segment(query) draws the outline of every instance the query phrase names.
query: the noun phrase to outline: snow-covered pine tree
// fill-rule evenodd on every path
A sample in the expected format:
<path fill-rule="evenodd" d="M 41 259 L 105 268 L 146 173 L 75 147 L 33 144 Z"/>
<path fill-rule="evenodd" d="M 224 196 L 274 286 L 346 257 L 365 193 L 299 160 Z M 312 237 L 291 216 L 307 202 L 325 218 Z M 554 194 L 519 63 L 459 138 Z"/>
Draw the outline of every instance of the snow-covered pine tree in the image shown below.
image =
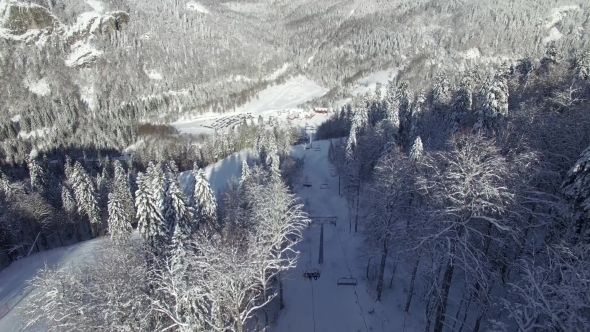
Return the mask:
<path fill-rule="evenodd" d="M 585 238 L 587 242 L 590 237 L 590 226 L 588 221 L 590 220 L 590 146 L 585 150 L 584 150 L 575 164 L 568 172 L 566 179 L 562 186 L 563 193 L 569 198 L 572 203 L 574 212 L 573 218 L 576 225 L 575 228 L 576 233 L 577 233 Z"/>
<path fill-rule="evenodd" d="M 385 113 L 386 111 L 385 120 L 387 125 L 385 127 L 387 140 L 396 139 L 399 132 L 400 121 L 398 112 L 399 106 L 399 101 L 396 95 L 396 87 L 394 81 L 389 81 L 387 87 L 387 91 L 385 99 Z"/>
<path fill-rule="evenodd" d="M 132 231 L 132 227 L 129 219 L 124 207 L 122 200 L 118 197 L 118 193 L 116 191 L 108 195 L 108 226 L 112 242 L 118 245 L 125 243 L 129 240 Z"/>
<path fill-rule="evenodd" d="M 247 182 L 250 176 L 250 169 L 246 160 L 242 160 L 241 176 L 239 181 L 240 185 L 241 185 L 246 182 Z M 197 168 L 195 167 L 195 169 L 199 169 Z"/>
<path fill-rule="evenodd" d="M 434 108 L 436 112 L 444 112 L 451 101 L 451 92 L 452 88 L 447 78 L 444 74 L 439 74 L 436 79 L 432 91 L 432 103 Z"/>
<path fill-rule="evenodd" d="M 77 160 L 68 179 L 72 187 L 78 205 L 78 209 L 81 214 L 83 213 L 87 215 L 91 224 L 93 229 L 93 238 L 99 235 L 101 222 L 99 213 L 99 209 L 97 197 L 97 192 L 93 182 L 90 177 Z"/>
<path fill-rule="evenodd" d="M 278 155 L 276 151 L 270 153 L 269 158 L 270 169 L 271 181 L 276 182 L 280 182 L 282 181 L 279 167 L 280 165 L 280 160 Z"/>
<path fill-rule="evenodd" d="M 217 229 L 217 204 L 216 199 L 207 179 L 205 174 L 201 169 L 193 170 L 195 180 L 194 195 L 193 195 L 195 203 L 195 216 L 199 225 L 206 225 L 208 229 Z"/>
<path fill-rule="evenodd" d="M 424 104 L 426 100 L 425 96 L 423 91 L 421 91 L 416 95 L 414 103 L 411 106 L 411 114 L 410 131 L 408 137 L 409 142 L 414 142 L 419 135 L 422 124 L 422 122 L 424 115 Z"/>
<path fill-rule="evenodd" d="M 470 113 L 473 103 L 471 85 L 471 77 L 465 77 L 462 81 L 459 89 L 456 93 L 455 97 L 451 106 L 450 112 L 447 113 L 445 121 L 446 121 L 448 128 L 451 128 L 452 132 L 456 133 L 460 130 L 460 126 L 461 118 L 465 117 Z"/>
<path fill-rule="evenodd" d="M 4 173 L 0 171 L 0 189 L 6 196 L 10 196 L 12 192 L 12 188 L 9 181 L 7 177 Z"/>
<path fill-rule="evenodd" d="M 399 140 L 402 145 L 406 149 L 408 143 L 411 138 L 410 135 L 412 116 L 411 98 L 409 90 L 409 82 L 402 82 L 398 87 L 396 92 L 396 96 L 399 101 L 398 116 L 400 122 L 399 129 Z"/>
<path fill-rule="evenodd" d="M 485 95 L 485 99 L 483 107 L 477 112 L 478 119 L 474 127 L 474 131 L 483 131 L 488 133 L 492 131 L 496 130 L 502 118 L 508 115 L 508 99 L 509 95 L 508 86 L 505 78 L 500 77 L 496 77 L 486 90 Z"/>
<path fill-rule="evenodd" d="M 61 194 L 62 204 L 63 208 L 67 213 L 72 214 L 76 212 L 76 208 L 77 204 L 73 196 L 70 191 L 70 190 L 67 186 L 63 185 L 61 188 Z"/>
<path fill-rule="evenodd" d="M 32 158 L 28 158 L 27 165 L 29 172 L 31 187 L 34 190 L 43 191 L 46 185 L 45 180 L 45 173 L 42 167 L 38 164 L 36 160 Z"/>
<path fill-rule="evenodd" d="M 413 143 L 409 153 L 410 159 L 415 161 L 420 159 L 423 154 L 423 145 L 420 136 L 417 136 Z"/>
<path fill-rule="evenodd" d="M 154 200 L 154 196 L 151 191 L 152 187 L 149 175 L 138 173 L 137 181 L 138 189 L 136 192 L 136 199 L 135 203 L 136 207 L 136 217 L 138 221 L 138 230 L 140 235 L 146 244 L 158 253 L 162 252 L 164 243 L 163 242 L 166 236 L 164 229 L 164 219 L 161 213 L 161 201 L 157 200 Z M 149 168 L 154 166 L 150 163 Z"/>
<path fill-rule="evenodd" d="M 575 55 L 573 67 L 576 74 L 578 78 L 583 81 L 587 81 L 590 80 L 590 50 L 586 50 L 581 52 Z"/>
<path fill-rule="evenodd" d="M 116 194 L 119 200 L 121 200 L 126 218 L 131 221 L 135 218 L 135 208 L 130 186 L 128 174 L 125 171 L 120 161 L 116 161 L 114 164 L 114 177 L 113 190 Z"/>
<path fill-rule="evenodd" d="M 172 238 L 177 230 L 177 229 L 184 234 L 187 238 L 191 236 L 192 230 L 196 227 L 193 225 L 194 219 L 193 211 L 180 189 L 177 178 L 171 171 L 166 172 L 167 178 L 167 183 L 165 197 L 164 216 L 169 237 Z"/>

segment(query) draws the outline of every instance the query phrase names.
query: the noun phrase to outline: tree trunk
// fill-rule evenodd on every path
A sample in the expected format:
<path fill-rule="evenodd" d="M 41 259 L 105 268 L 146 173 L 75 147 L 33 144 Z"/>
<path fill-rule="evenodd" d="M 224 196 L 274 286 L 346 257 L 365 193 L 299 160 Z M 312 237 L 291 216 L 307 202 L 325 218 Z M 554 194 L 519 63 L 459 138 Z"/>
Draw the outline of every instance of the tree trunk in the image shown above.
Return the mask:
<path fill-rule="evenodd" d="M 462 307 L 462 306 L 465 301 L 465 297 L 466 293 L 464 291 L 463 294 L 457 310 L 453 324 L 452 331 L 455 331 L 455 327 L 458 321 L 458 318 L 460 314 Z"/>
<path fill-rule="evenodd" d="M 414 288 L 417 271 L 420 260 L 420 256 L 419 256 L 413 269 L 411 279 L 408 295 L 404 312 L 406 313 L 410 310 L 409 309 L 413 295 Z"/>
<path fill-rule="evenodd" d="M 470 295 L 468 300 L 466 306 L 463 318 L 461 325 L 460 329 L 459 327 L 459 332 L 461 332 L 463 329 L 465 325 L 469 309 L 473 299 L 475 293 L 479 291 L 480 284 L 478 283 L 477 282 L 475 291 L 470 292 Z"/>
<path fill-rule="evenodd" d="M 429 332 L 431 323 L 432 322 L 431 318 L 432 308 L 430 304 L 433 298 L 438 298 L 431 295 L 431 296 L 428 297 L 428 301 L 425 308 L 426 308 L 426 318 L 427 320 L 426 325 L 425 332 Z M 440 277 L 440 273 L 442 268 L 441 264 L 435 275 L 436 275 L 435 283 L 433 284 L 438 284 L 439 279 Z"/>
<path fill-rule="evenodd" d="M 443 330 L 446 313 L 449 292 L 452 280 L 454 269 L 453 263 L 455 250 L 455 244 L 456 243 L 452 242 L 450 255 L 444 275 L 442 284 L 441 301 L 438 306 L 436 315 L 436 319 L 434 327 L 434 332 L 442 332 Z"/>
<path fill-rule="evenodd" d="M 373 257 L 369 258 L 367 265 L 366 272 L 366 277 L 368 281 L 369 278 L 369 273 L 370 263 Z"/>
<path fill-rule="evenodd" d="M 284 309 L 285 305 L 284 307 L 283 289 L 283 285 L 281 276 L 281 272 L 279 271 L 277 275 L 278 276 L 279 290 L 279 308 L 280 310 Z"/>
<path fill-rule="evenodd" d="M 393 288 L 392 287 L 393 281 L 395 274 L 398 263 L 398 260 L 399 252 L 396 252 L 395 259 L 394 258 L 394 263 L 392 271 L 392 275 L 390 280 L 389 289 Z"/>
<path fill-rule="evenodd" d="M 476 324 L 475 324 L 473 332 L 477 332 L 479 331 L 482 319 L 486 317 L 489 306 L 487 299 L 489 296 L 492 290 L 494 282 L 492 280 L 492 282 L 486 293 L 486 297 L 483 302 L 484 302 L 484 309 L 481 313 L 476 320 Z"/>
<path fill-rule="evenodd" d="M 357 187 L 357 200 L 356 204 L 355 221 L 355 233 L 357 232 L 358 228 L 358 214 L 360 198 L 360 180 L 359 183 Z"/>
<path fill-rule="evenodd" d="M 383 244 L 381 262 L 379 275 L 377 287 L 377 296 L 376 301 L 380 301 L 383 288 L 384 274 L 386 263 L 388 250 L 387 245 L 387 243 L 384 239 Z"/>

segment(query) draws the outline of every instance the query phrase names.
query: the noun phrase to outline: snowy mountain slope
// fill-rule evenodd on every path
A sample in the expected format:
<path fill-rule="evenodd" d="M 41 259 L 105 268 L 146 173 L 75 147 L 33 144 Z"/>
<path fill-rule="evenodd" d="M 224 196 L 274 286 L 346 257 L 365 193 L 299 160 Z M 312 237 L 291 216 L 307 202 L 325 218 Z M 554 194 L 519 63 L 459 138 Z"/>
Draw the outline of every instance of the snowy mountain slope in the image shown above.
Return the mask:
<path fill-rule="evenodd" d="M 243 116 L 252 117 L 256 120 L 260 114 L 266 120 L 271 117 L 286 122 L 290 118 L 289 122 L 300 125 L 304 127 L 307 125 L 315 125 L 324 121 L 328 117 L 324 114 L 314 114 L 312 118 L 307 119 L 312 113 L 297 108 L 298 105 L 317 97 L 324 95 L 329 90 L 318 85 L 314 82 L 302 76 L 297 76 L 282 84 L 269 87 L 259 93 L 257 98 L 238 108 L 233 112 L 221 114 L 208 114 L 192 119 L 179 120 L 172 124 L 181 132 L 194 134 L 214 132 L 217 122 L 223 119 L 238 118 Z M 221 130 L 224 126 L 218 126 Z"/>

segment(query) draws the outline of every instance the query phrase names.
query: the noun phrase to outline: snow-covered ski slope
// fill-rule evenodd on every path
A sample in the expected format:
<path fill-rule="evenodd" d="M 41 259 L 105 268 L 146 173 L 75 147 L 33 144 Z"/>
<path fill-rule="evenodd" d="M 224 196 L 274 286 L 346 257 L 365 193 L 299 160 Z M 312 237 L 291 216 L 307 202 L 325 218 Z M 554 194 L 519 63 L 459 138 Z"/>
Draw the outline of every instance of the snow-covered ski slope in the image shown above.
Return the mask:
<path fill-rule="evenodd" d="M 354 233 L 354 223 L 350 232 L 350 210 L 342 191 L 342 197 L 338 192 L 339 182 L 338 177 L 328 159 L 329 141 L 315 141 L 312 149 L 305 150 L 302 146 L 295 146 L 292 151 L 293 155 L 305 158 L 302 182 L 294 190 L 301 199 L 310 217 L 323 216 L 338 216 L 336 227 L 325 225 L 323 231 L 323 263 L 319 265 L 321 227 L 310 227 L 303 234 L 304 238 L 297 248 L 301 254 L 296 269 L 288 271 L 284 285 L 285 297 L 285 308 L 280 314 L 276 324 L 270 329 L 274 332 L 299 331 L 333 332 L 382 331 L 404 331 L 404 317 L 401 303 L 406 299 L 400 282 L 396 282 L 396 291 L 392 294 L 384 295 L 384 301 L 376 303 L 374 295 L 369 293 L 373 286 L 368 286 L 365 276 L 366 262 L 361 251 L 363 236 L 361 232 Z M 422 330 L 419 320 L 407 317 L 405 324 L 405 331 L 409 332 Z M 319 269 L 321 274 L 318 280 L 303 280 L 302 275 L 306 269 Z M 358 279 L 358 286 L 349 286 L 337 285 L 338 278 L 351 277 Z M 400 265 L 398 274 L 403 277 L 407 274 L 406 267 Z M 321 189 L 322 185 L 328 183 L 328 189 Z M 303 187 L 304 183 L 312 184 L 312 187 Z M 319 145 L 320 151 L 315 150 Z M 419 304 L 417 298 L 414 303 Z"/>
<path fill-rule="evenodd" d="M 45 265 L 50 266 L 55 266 L 60 263 L 64 265 L 86 263 L 92 259 L 95 255 L 99 255 L 104 244 L 104 242 L 108 238 L 102 237 L 72 245 L 38 253 L 14 262 L 8 267 L 0 272 L 0 331 L 4 332 L 21 331 L 24 325 L 24 322 L 20 315 L 22 306 L 27 300 L 27 296 L 31 290 L 27 289 L 28 281 L 34 277 L 40 269 L 43 269 Z M 26 331 L 44 331 L 40 328 L 36 329 L 33 328 Z"/>
<path fill-rule="evenodd" d="M 322 96 L 329 90 L 302 76 L 298 76 L 289 79 L 285 83 L 268 87 L 268 88 L 260 92 L 253 100 L 238 108 L 233 112 L 221 114 L 217 113 L 210 113 L 200 116 L 188 119 L 182 119 L 172 124 L 175 127 L 181 132 L 193 134 L 206 133 L 213 133 L 215 129 L 222 130 L 236 124 L 240 124 L 243 117 L 256 119 L 261 115 L 266 121 L 271 117 L 283 122 L 287 122 L 304 127 L 307 125 L 317 125 L 326 120 L 328 114 L 319 114 L 312 111 L 306 111 L 296 106 L 314 98 Z"/>

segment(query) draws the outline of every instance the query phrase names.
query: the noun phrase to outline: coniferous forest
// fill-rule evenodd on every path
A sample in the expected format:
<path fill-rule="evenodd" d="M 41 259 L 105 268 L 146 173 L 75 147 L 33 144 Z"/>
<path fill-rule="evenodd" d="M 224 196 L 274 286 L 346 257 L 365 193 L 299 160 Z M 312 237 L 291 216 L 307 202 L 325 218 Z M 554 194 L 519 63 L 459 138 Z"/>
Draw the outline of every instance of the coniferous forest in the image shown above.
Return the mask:
<path fill-rule="evenodd" d="M 548 0 L 533 1 L 419 0 L 314 1 L 120 0 L 0 0 L 0 269 L 37 253 L 98 238 L 106 238 L 103 256 L 84 266 L 45 267 L 30 282 L 33 289 L 22 308 L 25 329 L 59 331 L 270 331 L 281 310 L 290 310 L 283 295 L 287 271 L 298 268 L 298 247 L 310 222 L 305 203 L 296 195 L 306 160 L 290 154 L 292 147 L 302 142 L 302 128 L 257 116 L 211 134 L 180 133 L 173 122 L 192 117 L 229 113 L 259 98 L 262 91 L 301 75 L 328 89 L 325 95 L 300 104 L 301 108 L 330 107 L 330 116 L 317 127 L 316 140 L 330 140 L 328 160 L 337 173 L 350 212 L 351 232 L 363 237 L 360 258 L 367 291 L 375 302 L 384 302 L 404 264 L 411 271 L 401 304 L 403 314 L 421 318 L 423 331 L 565 332 L 590 330 L 590 6 L 582 1 Z M 226 187 L 215 194 L 205 168 L 243 151 L 251 151 L 238 178 L 228 178 Z M 397 74 L 370 89 L 361 79 L 393 67 Z"/>

